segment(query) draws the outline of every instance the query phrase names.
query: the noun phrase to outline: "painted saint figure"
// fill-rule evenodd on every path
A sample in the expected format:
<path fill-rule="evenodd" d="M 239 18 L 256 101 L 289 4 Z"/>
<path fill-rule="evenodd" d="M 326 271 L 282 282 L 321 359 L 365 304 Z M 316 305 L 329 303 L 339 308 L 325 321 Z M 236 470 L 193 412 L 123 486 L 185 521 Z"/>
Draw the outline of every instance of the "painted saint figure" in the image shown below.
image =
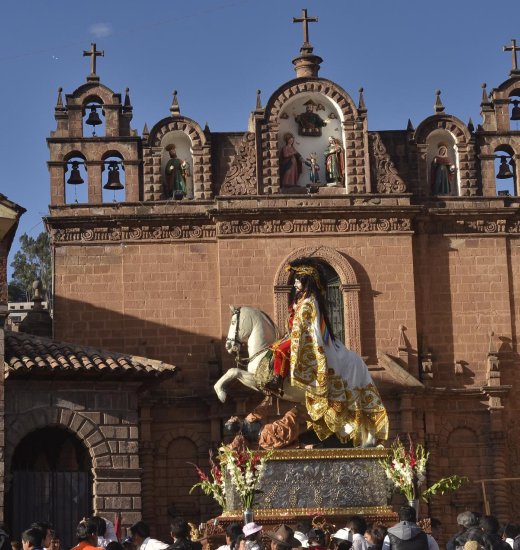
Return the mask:
<path fill-rule="evenodd" d="M 309 169 L 309 175 L 311 183 L 316 184 L 320 184 L 320 179 L 319 172 L 320 168 L 317 162 L 317 157 L 316 153 L 311 153 L 309 158 L 305 159 L 304 163 Z"/>
<path fill-rule="evenodd" d="M 332 136 L 328 137 L 329 145 L 325 151 L 326 181 L 328 184 L 343 183 L 345 174 L 344 161 L 343 148 L 337 138 Z"/>
<path fill-rule="evenodd" d="M 186 178 L 190 175 L 189 164 L 185 161 L 178 158 L 176 152 L 176 146 L 173 144 L 169 144 L 166 148 L 170 156 L 165 168 L 165 193 L 167 198 L 178 196 L 182 197 L 186 195 Z"/>
<path fill-rule="evenodd" d="M 453 184 L 455 180 L 455 176 L 456 168 L 452 161 L 448 156 L 448 148 L 442 143 L 438 148 L 438 154 L 434 158 L 431 165 L 431 187 L 433 195 L 451 194 Z"/>
<path fill-rule="evenodd" d="M 304 103 L 306 111 L 294 117 L 299 128 L 298 131 L 299 136 L 314 137 L 319 137 L 323 134 L 321 128 L 327 124 L 314 110 L 319 106 L 311 99 Z"/>
<path fill-rule="evenodd" d="M 280 172 L 281 187 L 296 187 L 302 171 L 302 157 L 296 150 L 294 147 L 294 136 L 290 133 L 286 133 L 283 137 L 285 144 L 280 150 L 279 156 Z"/>

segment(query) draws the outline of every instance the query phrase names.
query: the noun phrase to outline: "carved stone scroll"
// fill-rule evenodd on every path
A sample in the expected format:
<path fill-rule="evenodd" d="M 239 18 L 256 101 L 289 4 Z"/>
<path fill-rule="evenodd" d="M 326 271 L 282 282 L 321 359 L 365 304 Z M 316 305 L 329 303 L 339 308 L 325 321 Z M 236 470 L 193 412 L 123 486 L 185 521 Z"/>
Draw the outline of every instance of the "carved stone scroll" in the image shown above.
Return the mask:
<path fill-rule="evenodd" d="M 370 151 L 371 161 L 371 165 L 373 173 L 373 178 L 377 183 L 377 189 L 379 193 L 402 193 L 406 192 L 406 186 L 403 180 L 399 175 L 395 167 L 393 162 L 390 158 L 378 132 L 369 134 L 371 146 Z"/>
<path fill-rule="evenodd" d="M 255 135 L 249 132 L 244 135 L 238 150 L 237 155 L 233 160 L 221 188 L 220 195 L 257 195 L 256 162 Z"/>

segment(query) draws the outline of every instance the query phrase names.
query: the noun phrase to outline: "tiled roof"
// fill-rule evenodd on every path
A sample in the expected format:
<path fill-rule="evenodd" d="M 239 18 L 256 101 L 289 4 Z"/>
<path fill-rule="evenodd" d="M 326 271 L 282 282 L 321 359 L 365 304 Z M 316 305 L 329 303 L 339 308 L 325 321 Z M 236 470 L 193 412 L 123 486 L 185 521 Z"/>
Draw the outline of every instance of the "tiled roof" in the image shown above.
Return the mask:
<path fill-rule="evenodd" d="M 124 374 L 150 377 L 172 375 L 177 367 L 161 361 L 66 343 L 56 341 L 46 338 L 23 333 L 5 330 L 5 376 L 52 373 L 56 374 L 75 373 L 98 373 L 104 375 L 111 375 Z"/>

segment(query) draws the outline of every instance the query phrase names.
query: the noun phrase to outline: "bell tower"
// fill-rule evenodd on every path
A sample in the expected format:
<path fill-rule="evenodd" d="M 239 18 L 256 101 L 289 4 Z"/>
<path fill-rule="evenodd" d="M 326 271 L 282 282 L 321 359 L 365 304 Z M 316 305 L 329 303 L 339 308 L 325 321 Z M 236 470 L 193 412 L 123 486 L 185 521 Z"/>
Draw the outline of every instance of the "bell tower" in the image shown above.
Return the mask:
<path fill-rule="evenodd" d="M 509 74 L 509 78 L 488 94 L 486 84 L 482 84 L 482 93 L 481 108 L 482 124 L 478 126 L 476 134 L 480 152 L 483 196 L 520 196 L 520 183 L 518 177 L 518 172 L 520 156 L 520 77 L 517 55 L 520 48 L 513 38 L 510 44 L 503 47 L 503 52 L 511 52 L 512 58 L 512 67 Z"/>
<path fill-rule="evenodd" d="M 90 58 L 90 71 L 85 82 L 63 100 L 62 88 L 59 88 L 55 112 L 56 128 L 47 140 L 50 153 L 49 167 L 51 184 L 51 205 L 77 204 L 81 203 L 98 204 L 109 202 L 135 202 L 140 199 L 141 139 L 130 125 L 133 113 L 128 87 L 123 98 L 101 83 L 97 70 L 97 59 L 104 56 L 104 51 L 98 50 L 93 42 L 90 50 L 83 52 L 83 56 Z"/>

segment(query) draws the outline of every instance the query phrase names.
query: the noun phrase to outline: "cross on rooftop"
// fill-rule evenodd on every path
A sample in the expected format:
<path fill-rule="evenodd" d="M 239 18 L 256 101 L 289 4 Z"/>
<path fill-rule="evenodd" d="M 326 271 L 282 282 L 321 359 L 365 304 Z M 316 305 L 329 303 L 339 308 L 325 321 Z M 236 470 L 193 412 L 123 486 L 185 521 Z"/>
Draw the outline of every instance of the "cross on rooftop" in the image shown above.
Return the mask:
<path fill-rule="evenodd" d="M 309 40 L 308 23 L 311 22 L 318 22 L 318 17 L 307 17 L 307 9 L 302 9 L 302 13 L 300 18 L 293 17 L 293 23 L 303 23 L 304 40 L 304 44 L 309 44 Z"/>
<path fill-rule="evenodd" d="M 520 46 L 519 48 L 516 44 L 516 40 L 515 39 L 511 39 L 511 45 L 509 46 L 504 46 L 503 49 L 504 52 L 509 51 L 513 52 L 512 53 L 512 71 L 514 72 L 518 71 L 517 58 L 517 52 L 520 51 Z"/>
<path fill-rule="evenodd" d="M 91 49 L 88 51 L 83 51 L 83 56 L 85 57 L 86 56 L 91 58 L 90 61 L 90 66 L 91 70 L 90 72 L 90 76 L 96 76 L 96 58 L 99 56 L 104 56 L 104 51 L 98 51 L 96 48 L 96 43 L 91 43 Z"/>

